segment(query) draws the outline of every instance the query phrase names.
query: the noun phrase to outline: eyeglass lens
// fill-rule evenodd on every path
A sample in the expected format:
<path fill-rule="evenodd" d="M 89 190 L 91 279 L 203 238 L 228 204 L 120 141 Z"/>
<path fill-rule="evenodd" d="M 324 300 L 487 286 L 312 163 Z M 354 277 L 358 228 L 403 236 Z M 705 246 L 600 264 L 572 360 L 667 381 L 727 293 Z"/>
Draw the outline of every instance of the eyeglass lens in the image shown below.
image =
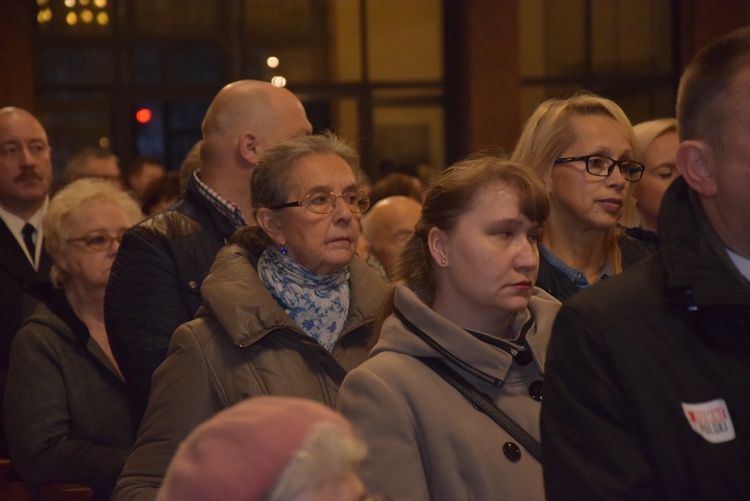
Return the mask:
<path fill-rule="evenodd" d="M 587 169 L 589 173 L 599 176 L 609 176 L 615 167 L 619 167 L 621 173 L 626 180 L 636 180 L 640 179 L 643 168 L 639 163 L 632 161 L 624 160 L 619 162 L 604 156 L 590 156 L 587 162 Z"/>
<path fill-rule="evenodd" d="M 357 191 L 343 194 L 344 195 L 336 195 L 333 193 L 315 193 L 308 195 L 303 203 L 307 208 L 316 213 L 326 214 L 334 211 L 337 198 L 342 198 L 351 211 L 359 213 L 365 212 L 369 207 L 370 202 L 369 197 L 364 191 Z"/>

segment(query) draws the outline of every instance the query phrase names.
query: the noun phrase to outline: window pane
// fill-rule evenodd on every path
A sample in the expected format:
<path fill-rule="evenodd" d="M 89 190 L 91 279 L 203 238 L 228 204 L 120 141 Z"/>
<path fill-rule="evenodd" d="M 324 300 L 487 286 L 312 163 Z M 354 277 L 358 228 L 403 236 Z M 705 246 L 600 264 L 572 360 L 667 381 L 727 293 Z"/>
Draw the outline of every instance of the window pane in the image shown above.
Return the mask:
<path fill-rule="evenodd" d="M 46 46 L 38 52 L 37 64 L 38 82 L 43 85 L 77 85 L 110 84 L 114 81 L 115 67 L 115 61 L 110 47 L 92 44 L 83 46 Z"/>
<path fill-rule="evenodd" d="M 210 84 L 219 82 L 220 78 L 219 69 L 220 58 L 217 50 L 210 47 L 186 47 L 173 50 L 169 54 L 170 79 L 175 83 L 182 84 Z"/>
<path fill-rule="evenodd" d="M 522 78 L 559 77 L 569 75 L 579 75 L 584 72 L 586 51 L 585 42 L 584 0 L 556 0 L 552 2 L 541 0 L 524 0 L 520 5 L 521 62 Z"/>
<path fill-rule="evenodd" d="M 441 106 L 375 106 L 374 111 L 374 162 L 376 167 L 389 164 L 415 170 L 423 178 L 430 178 L 445 166 L 445 147 L 444 112 Z"/>
<path fill-rule="evenodd" d="M 162 48 L 158 44 L 144 43 L 136 44 L 133 51 L 135 80 L 137 84 L 146 85 L 173 84 L 214 84 L 220 82 L 220 57 L 217 49 L 213 47 L 197 46 L 172 47 Z"/>
<path fill-rule="evenodd" d="M 329 1 L 330 35 L 331 45 L 329 49 L 329 56 L 331 63 L 331 79 L 335 81 L 354 81 L 362 79 L 362 35 L 360 21 L 360 2 L 348 0 L 333 0 Z"/>
<path fill-rule="evenodd" d="M 416 80 L 438 80 L 443 78 L 442 48 L 443 44 L 442 25 L 442 6 L 440 0 L 367 0 L 367 47 L 369 76 L 370 80 L 391 81 Z"/>
<path fill-rule="evenodd" d="M 198 0 L 140 0 L 127 3 L 134 9 L 135 30 L 136 36 L 153 36 L 161 38 L 195 36 L 203 38 L 212 36 L 218 32 L 219 9 L 221 2 Z"/>
<path fill-rule="evenodd" d="M 110 108 L 110 102 L 107 95 L 103 93 L 82 93 L 61 92 L 37 95 L 38 101 L 38 109 L 43 111 L 36 113 L 39 119 L 46 129 L 52 149 L 52 160 L 55 176 L 55 187 L 62 184 L 64 171 L 67 159 L 80 149 L 86 146 L 100 146 L 113 149 L 112 138 Z"/>
<path fill-rule="evenodd" d="M 274 76 L 283 76 L 290 86 L 302 82 L 323 82 L 328 80 L 329 68 L 327 52 L 329 41 L 327 34 L 328 26 L 327 3 L 314 0 L 244 0 L 243 5 L 243 33 L 244 46 L 248 48 L 243 67 L 243 74 L 268 81 Z M 278 57 L 278 65 L 274 68 L 268 66 L 267 61 L 269 57 Z"/>
<path fill-rule="evenodd" d="M 598 0 L 592 3 L 592 72 L 598 76 L 629 75 L 669 75 L 672 71 L 672 10 L 669 0 L 630 0 L 626 2 L 615 0 Z"/>

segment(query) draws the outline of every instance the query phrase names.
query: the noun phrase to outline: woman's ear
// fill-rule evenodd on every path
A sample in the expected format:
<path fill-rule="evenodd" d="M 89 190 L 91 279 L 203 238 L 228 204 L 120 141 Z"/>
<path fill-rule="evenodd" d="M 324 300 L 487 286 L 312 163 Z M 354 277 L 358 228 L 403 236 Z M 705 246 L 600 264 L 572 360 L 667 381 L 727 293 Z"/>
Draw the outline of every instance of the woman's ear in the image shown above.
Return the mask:
<path fill-rule="evenodd" d="M 699 194 L 704 197 L 711 198 L 716 196 L 717 192 L 717 184 L 715 174 L 715 167 L 717 160 L 716 154 L 713 148 L 707 142 L 696 140 L 689 140 L 681 142 L 677 152 L 677 159 L 678 167 L 683 177 L 689 186 Z"/>
<path fill-rule="evenodd" d="M 442 230 L 436 227 L 432 227 L 429 232 L 427 240 L 430 253 L 437 265 L 441 267 L 446 267 L 448 264 L 448 235 Z"/>
<path fill-rule="evenodd" d="M 274 242 L 279 245 L 286 241 L 283 232 L 281 218 L 278 214 L 268 208 L 262 207 L 257 210 L 256 217 L 257 222 L 260 227 L 269 237 Z"/>
<path fill-rule="evenodd" d="M 52 257 L 54 262 L 63 272 L 68 273 L 69 266 L 67 260 L 63 251 L 57 251 Z"/>

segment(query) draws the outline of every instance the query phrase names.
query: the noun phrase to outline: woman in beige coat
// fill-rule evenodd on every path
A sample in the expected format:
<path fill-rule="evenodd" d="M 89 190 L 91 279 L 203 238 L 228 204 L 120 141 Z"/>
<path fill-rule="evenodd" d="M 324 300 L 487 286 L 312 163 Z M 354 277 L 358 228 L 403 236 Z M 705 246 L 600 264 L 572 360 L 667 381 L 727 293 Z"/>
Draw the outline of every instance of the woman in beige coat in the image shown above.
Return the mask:
<path fill-rule="evenodd" d="M 539 260 L 537 244 L 549 207 L 543 184 L 529 167 L 485 156 L 462 162 L 445 171 L 429 190 L 415 234 L 402 255 L 399 283 L 395 286 L 378 341 L 368 360 L 348 374 L 339 393 L 339 409 L 351 420 L 371 449 L 361 472 L 368 489 L 407 500 L 459 500 L 543 499 L 542 467 L 539 461 L 515 438 L 484 412 L 478 411 L 459 391 L 418 357 L 434 357 L 445 363 L 525 430 L 533 439 L 538 440 L 544 358 L 554 316 L 560 306 L 556 299 L 534 286 Z"/>

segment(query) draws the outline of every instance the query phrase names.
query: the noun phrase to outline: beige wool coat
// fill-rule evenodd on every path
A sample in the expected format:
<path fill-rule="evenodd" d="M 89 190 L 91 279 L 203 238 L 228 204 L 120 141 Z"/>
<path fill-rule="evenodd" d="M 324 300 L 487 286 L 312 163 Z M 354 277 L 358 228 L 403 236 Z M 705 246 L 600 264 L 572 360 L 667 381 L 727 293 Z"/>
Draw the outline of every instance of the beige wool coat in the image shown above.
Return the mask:
<path fill-rule="evenodd" d="M 287 396 L 311 399 L 335 408 L 340 383 L 347 371 L 364 361 L 374 341 L 371 326 L 387 285 L 357 256 L 349 265 L 351 299 L 346 323 L 331 353 L 306 334 L 277 303 L 256 273 L 257 256 L 241 246 L 229 245 L 222 249 L 201 288 L 204 303 L 193 320 L 179 327 L 172 338 L 168 357 L 154 374 L 149 404 L 132 451 L 126 463 L 113 496 L 114 501 L 152 501 L 179 444 L 198 425 L 220 411 L 247 398 L 263 395 Z"/>
<path fill-rule="evenodd" d="M 379 339 L 368 360 L 347 375 L 339 393 L 339 408 L 352 422 L 369 447 L 369 454 L 360 471 L 370 492 L 389 495 L 396 500 L 423 501 L 502 500 L 544 500 L 542 465 L 488 416 L 477 410 L 452 386 L 414 356 L 439 356 L 429 345 L 406 328 L 394 314 L 384 322 Z M 527 310 L 518 313 L 511 326 L 517 333 L 532 315 L 535 320 L 526 336 L 534 361 L 524 366 L 514 363 L 511 353 L 483 341 L 431 310 L 406 286 L 398 285 L 395 292 L 395 307 L 411 322 L 420 328 L 455 357 L 496 379 L 498 384 L 488 383 L 450 363 L 449 365 L 482 392 L 488 394 L 495 404 L 538 440 L 541 402 L 530 398 L 529 385 L 542 379 L 546 350 L 554 318 L 560 306 L 559 302 L 541 289 L 536 288 Z M 502 451 L 507 442 L 516 442 L 521 452 L 520 459 L 513 463 Z"/>

